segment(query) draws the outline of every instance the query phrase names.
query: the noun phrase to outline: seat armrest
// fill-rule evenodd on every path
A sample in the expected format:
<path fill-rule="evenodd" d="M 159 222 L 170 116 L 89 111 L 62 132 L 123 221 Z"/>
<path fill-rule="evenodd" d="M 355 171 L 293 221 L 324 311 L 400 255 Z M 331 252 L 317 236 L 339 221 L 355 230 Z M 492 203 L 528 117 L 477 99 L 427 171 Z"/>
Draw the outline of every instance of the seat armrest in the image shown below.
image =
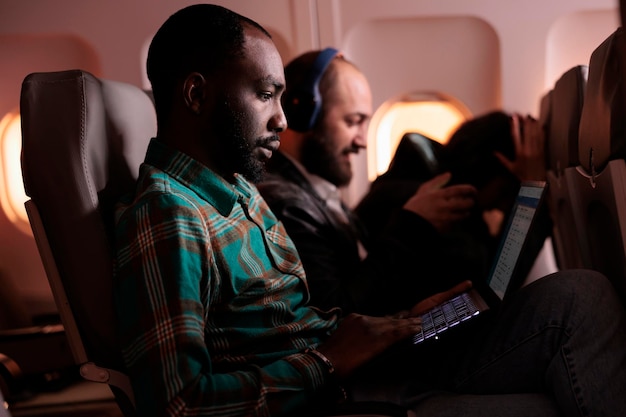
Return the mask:
<path fill-rule="evenodd" d="M 0 352 L 0 392 L 7 402 L 9 402 L 18 397 L 22 397 L 21 393 L 24 391 L 24 379 L 22 371 L 18 363 L 8 356 Z"/>

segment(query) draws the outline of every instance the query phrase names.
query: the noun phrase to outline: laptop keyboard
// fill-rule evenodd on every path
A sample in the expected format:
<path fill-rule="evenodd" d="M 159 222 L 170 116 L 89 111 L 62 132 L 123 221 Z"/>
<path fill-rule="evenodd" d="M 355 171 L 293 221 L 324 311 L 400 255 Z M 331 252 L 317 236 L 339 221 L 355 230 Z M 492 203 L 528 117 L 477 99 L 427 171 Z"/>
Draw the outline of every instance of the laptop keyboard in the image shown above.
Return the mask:
<path fill-rule="evenodd" d="M 464 293 L 455 297 L 425 313 L 421 316 L 422 322 L 422 330 L 413 337 L 413 343 L 416 344 L 430 338 L 435 337 L 440 333 L 479 313 L 479 309 L 476 307 L 468 293 Z"/>

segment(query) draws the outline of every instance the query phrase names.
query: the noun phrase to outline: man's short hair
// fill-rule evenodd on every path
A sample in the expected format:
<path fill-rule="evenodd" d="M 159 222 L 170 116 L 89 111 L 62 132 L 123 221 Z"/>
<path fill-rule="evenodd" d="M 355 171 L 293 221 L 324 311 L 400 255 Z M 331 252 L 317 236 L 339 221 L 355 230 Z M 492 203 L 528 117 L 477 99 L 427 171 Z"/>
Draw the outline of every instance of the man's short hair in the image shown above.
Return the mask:
<path fill-rule="evenodd" d="M 270 34 L 256 22 L 221 6 L 209 4 L 196 4 L 182 9 L 171 15 L 156 33 L 150 45 L 147 60 L 147 74 L 152 86 L 157 116 L 160 121 L 168 116 L 176 84 L 192 72 L 199 72 L 206 77 L 223 67 L 227 60 L 239 58 L 243 55 L 244 35 L 244 25 L 249 25 L 258 29 L 271 38 Z"/>

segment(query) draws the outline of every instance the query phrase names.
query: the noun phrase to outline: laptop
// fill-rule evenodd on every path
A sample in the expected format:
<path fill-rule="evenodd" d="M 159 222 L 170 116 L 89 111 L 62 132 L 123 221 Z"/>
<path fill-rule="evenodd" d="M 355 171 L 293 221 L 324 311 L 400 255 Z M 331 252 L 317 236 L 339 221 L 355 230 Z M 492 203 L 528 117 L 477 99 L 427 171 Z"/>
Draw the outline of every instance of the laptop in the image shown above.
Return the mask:
<path fill-rule="evenodd" d="M 422 315 L 422 331 L 415 335 L 412 340 L 413 344 L 419 344 L 430 339 L 438 339 L 441 334 L 454 327 L 477 316 L 486 311 L 497 307 L 511 292 L 520 287 L 525 277 L 516 272 L 522 252 L 525 246 L 535 219 L 544 198 L 546 187 L 546 182 L 540 181 L 523 181 L 521 185 L 514 204 L 507 220 L 503 234 L 484 288 L 473 288 L 451 299 L 428 311 Z"/>

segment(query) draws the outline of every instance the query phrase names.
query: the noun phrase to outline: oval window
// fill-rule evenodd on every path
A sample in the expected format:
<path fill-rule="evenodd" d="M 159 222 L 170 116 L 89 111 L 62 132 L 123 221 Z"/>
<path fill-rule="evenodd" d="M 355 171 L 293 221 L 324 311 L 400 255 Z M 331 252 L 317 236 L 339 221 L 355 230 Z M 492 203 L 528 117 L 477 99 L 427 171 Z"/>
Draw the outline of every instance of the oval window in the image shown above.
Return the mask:
<path fill-rule="evenodd" d="M 398 144 L 404 134 L 411 132 L 419 133 L 443 144 L 447 142 L 448 138 L 460 124 L 471 117 L 471 113 L 463 103 L 453 98 L 440 93 L 409 93 L 386 101 L 374 112 L 368 133 L 368 177 L 371 182 L 379 175 L 386 171 Z"/>
<path fill-rule="evenodd" d="M 0 205 L 4 213 L 10 221 L 19 229 L 27 234 L 32 235 L 29 220 L 24 205 L 28 198 L 25 193 L 23 184 L 20 159 L 21 149 L 21 124 L 19 112 L 15 111 L 6 114 L 0 121 Z"/>

